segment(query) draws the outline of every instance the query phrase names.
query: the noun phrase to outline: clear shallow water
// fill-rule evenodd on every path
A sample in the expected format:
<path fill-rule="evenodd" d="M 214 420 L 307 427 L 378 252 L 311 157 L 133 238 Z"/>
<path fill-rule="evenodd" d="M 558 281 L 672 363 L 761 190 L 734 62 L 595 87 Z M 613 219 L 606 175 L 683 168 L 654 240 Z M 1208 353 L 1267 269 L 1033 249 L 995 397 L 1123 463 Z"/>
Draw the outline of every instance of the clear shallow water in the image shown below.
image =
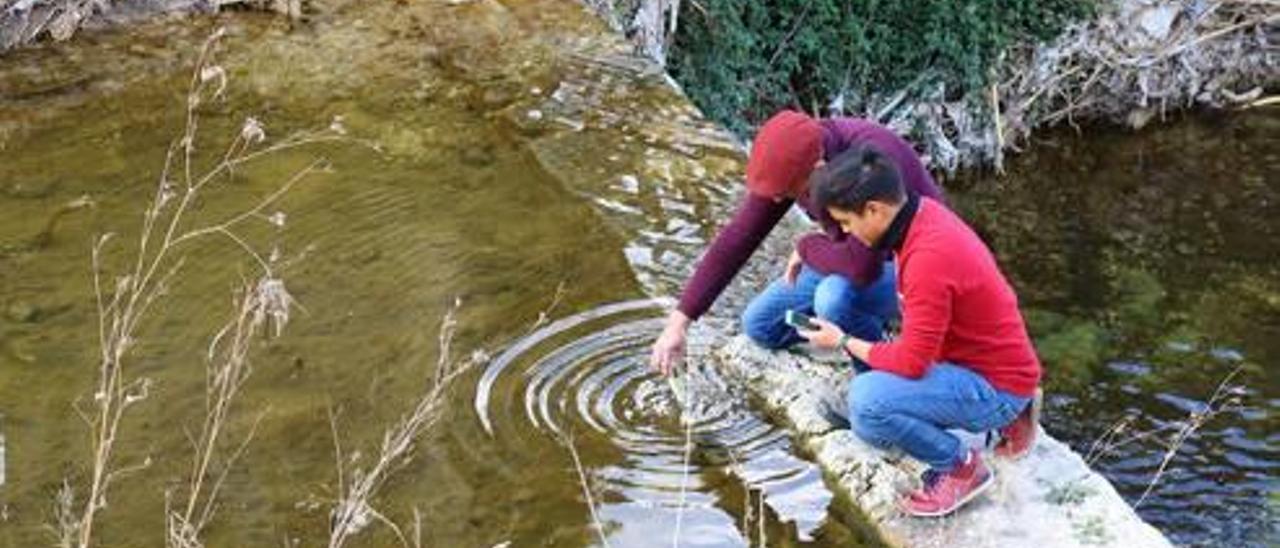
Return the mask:
<path fill-rule="evenodd" d="M 876 544 L 779 431 L 733 400 L 697 400 L 684 409 L 642 364 L 662 312 L 645 298 L 673 295 L 740 190 L 740 157 L 652 72 L 621 54 L 622 48 L 572 3 L 510 2 L 392 6 L 325 3 L 310 24 L 292 30 L 268 17 L 232 16 L 224 59 L 231 77 L 228 101 L 207 111 L 202 122 L 214 143 L 254 114 L 274 136 L 343 115 L 351 132 L 383 143 L 382 155 L 339 146 L 299 152 L 247 170 L 202 211 L 211 214 L 242 206 L 318 153 L 332 158 L 335 171 L 302 185 L 281 204 L 290 219 L 283 233 L 259 226 L 252 235 L 291 253 L 310 251 L 285 277 L 305 309 L 283 337 L 261 347 L 234 431 L 243 433 L 258 410 L 270 409 L 250 450 L 231 476 L 210 545 L 317 544 L 325 534 L 335 475 L 327 410 L 336 411 L 343 447 L 369 451 L 420 390 L 434 365 L 439 317 L 456 295 L 464 299 L 458 349 L 493 349 L 496 359 L 458 384 L 445 422 L 388 487 L 381 507 L 402 523 L 420 508 L 427 545 L 587 545 L 597 539 L 563 435 L 572 433 L 613 546 L 666 544 L 680 519 L 682 544 L 737 545 L 765 534 L 771 544 Z M 1237 362 L 1244 362 L 1242 409 L 1216 415 L 1193 436 L 1139 511 L 1182 543 L 1264 545 L 1275 539 L 1277 383 L 1272 376 L 1277 349 L 1276 117 L 1260 112 L 1221 122 L 1190 120 L 1142 134 L 1082 140 L 1063 134 L 1019 157 L 1007 178 L 949 182 L 960 209 L 988 234 L 1028 308 L 1055 381 L 1046 426 L 1083 452 L 1123 416 L 1147 431 L 1187 416 Z M 87 246 L 93 233 L 131 230 L 174 130 L 189 62 L 210 21 L 98 34 L 0 59 L 0 384 L 7 463 L 0 545 L 46 543 L 50 499 L 63 477 L 83 478 L 87 437 L 70 404 L 90 390 L 93 349 Z M 232 283 L 248 269 L 228 245 L 192 248 L 192 270 L 153 318 L 133 370 L 154 378 L 159 389 L 131 418 L 121 445 L 126 462 L 152 454 L 153 468 L 118 486 L 103 520 L 104 545 L 158 545 L 164 490 L 179 482 L 189 453 L 182 434 L 202 409 L 202 350 L 223 317 Z M 1140 496 L 1165 451 L 1155 439 L 1141 439 L 1099 457 L 1097 464 L 1133 501 Z M 758 259 L 715 309 L 729 318 L 780 266 Z M 97 206 L 60 215 L 46 245 L 32 244 L 61 206 L 87 193 Z M 683 417 L 693 417 L 695 447 L 686 467 Z M 360 541 L 371 546 L 395 542 L 385 530 L 371 529 Z M 530 334 L 530 327 L 554 300 L 553 322 Z"/>
<path fill-rule="evenodd" d="M 217 519 L 207 532 L 210 545 L 312 545 L 323 540 L 336 487 L 328 412 L 334 412 L 343 449 L 365 464 L 387 425 L 404 413 L 433 371 L 440 317 L 456 296 L 462 299 L 457 350 L 500 349 L 521 336 L 554 301 L 553 318 L 670 290 L 679 271 L 688 269 L 737 168 L 737 153 L 654 73 L 623 54 L 624 48 L 578 7 L 570 3 L 478 2 L 455 8 L 440 4 L 401 7 L 330 3 L 301 29 L 257 16 L 150 25 L 20 52 L 0 60 L 0 322 L 0 395 L 7 452 L 0 545 L 47 543 L 53 495 L 64 478 L 81 485 L 87 468 L 87 433 L 71 406 L 91 390 L 94 349 L 88 241 L 103 231 L 131 232 L 180 120 L 181 95 L 197 45 L 219 23 L 229 27 L 220 59 L 230 76 L 227 99 L 201 111 L 202 150 L 217 151 L 247 115 L 260 119 L 271 139 L 342 116 L 350 134 L 380 142 L 381 153 L 348 146 L 318 146 L 253 165 L 208 194 L 195 219 L 208 220 L 246 206 L 317 155 L 330 158 L 334 170 L 305 182 L 278 204 L 289 220 L 282 232 L 265 222 L 248 226 L 244 236 L 288 255 L 305 254 L 284 276 L 301 308 L 284 335 L 255 349 L 254 369 L 227 436 L 242 437 L 260 412 L 265 416 L 251 446 L 228 477 Z M 679 513 L 682 544 L 721 545 L 766 535 L 774 543 L 810 538 L 845 544 L 875 544 L 851 511 L 831 502 L 816 468 L 791 454 L 784 434 L 743 410 L 707 414 L 693 434 L 718 436 L 720 451 L 694 451 L 686 474 L 683 434 L 666 386 L 636 364 L 653 332 L 654 306 L 621 318 L 612 315 L 530 352 L 510 355 L 494 385 L 495 404 L 533 405 L 534 415 L 494 411 L 489 432 L 471 404 L 488 369 L 460 379 L 448 415 L 386 489 L 377 505 L 392 518 L 407 524 L 420 509 L 426 545 L 584 545 L 596 539 L 573 464 L 552 425 L 573 432 L 614 545 L 649 545 L 655 535 L 670 539 Z M 146 324 L 130 372 L 153 380 L 152 398 L 130 410 L 119 446 L 119 463 L 153 460 L 147 471 L 115 485 L 97 527 L 103 546 L 151 546 L 161 543 L 164 492 L 181 484 L 190 452 L 182 432 L 197 425 L 203 405 L 203 350 L 226 314 L 230 291 L 253 266 L 222 241 L 188 249 L 190 268 Z M 395 542 L 389 530 L 372 528 L 356 540 L 368 546 Z M 615 187 L 636 197 L 598 203 L 590 193 Z M 640 217 L 601 216 L 599 207 L 635 208 Z M 526 369 L 536 362 L 540 383 L 524 386 Z M 95 207 L 58 212 L 84 195 Z M 661 219 L 664 226 L 636 231 L 648 219 Z M 692 174 L 720 184 L 689 185 Z M 111 256 L 114 267 L 129 249 L 125 244 Z M 683 483 L 688 510 L 676 512 Z"/>

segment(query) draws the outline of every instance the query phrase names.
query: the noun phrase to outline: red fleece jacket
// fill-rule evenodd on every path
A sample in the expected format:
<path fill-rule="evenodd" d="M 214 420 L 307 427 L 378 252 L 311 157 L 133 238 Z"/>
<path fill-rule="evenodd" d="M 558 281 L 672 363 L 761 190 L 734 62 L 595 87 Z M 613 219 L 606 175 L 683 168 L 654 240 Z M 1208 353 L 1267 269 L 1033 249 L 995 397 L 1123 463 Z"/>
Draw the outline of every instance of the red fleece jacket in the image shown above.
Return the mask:
<path fill-rule="evenodd" d="M 919 379 L 933 363 L 945 361 L 974 370 L 1000 390 L 1023 397 L 1032 396 L 1041 376 L 1041 368 L 1018 308 L 1017 297 L 1000 271 L 990 250 L 958 216 L 932 199 L 921 198 L 919 208 L 906 231 L 902 244 L 896 255 L 900 300 L 903 318 L 901 335 L 892 342 L 873 344 L 868 361 L 872 368 Z"/>

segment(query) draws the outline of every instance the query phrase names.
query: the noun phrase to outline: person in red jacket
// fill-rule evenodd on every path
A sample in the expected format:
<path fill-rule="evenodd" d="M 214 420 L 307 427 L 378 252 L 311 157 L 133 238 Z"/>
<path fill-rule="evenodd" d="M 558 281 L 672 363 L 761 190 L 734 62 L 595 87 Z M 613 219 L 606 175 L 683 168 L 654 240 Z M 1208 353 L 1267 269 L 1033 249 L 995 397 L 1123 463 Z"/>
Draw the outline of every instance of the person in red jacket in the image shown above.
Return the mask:
<path fill-rule="evenodd" d="M 814 172 L 809 195 L 839 223 L 842 230 L 874 249 L 892 252 L 896 266 L 902 318 L 901 334 L 893 341 L 870 341 L 846 334 L 834 323 L 819 319 L 817 329 L 800 333 L 819 347 L 838 348 L 870 365 L 871 371 L 856 375 L 848 388 L 849 420 L 855 433 L 874 446 L 898 448 L 929 465 L 921 488 L 902 499 L 903 510 L 917 516 L 943 516 L 951 513 L 992 485 L 993 475 L 977 449 L 969 448 L 947 429 L 1002 433 L 996 455 L 1018 458 L 1030 450 L 1036 432 L 1035 401 L 1042 370 L 1018 307 L 1017 298 L 985 243 L 955 214 L 932 199 L 905 190 L 895 165 L 873 147 L 863 147 L 850 150 Z"/>

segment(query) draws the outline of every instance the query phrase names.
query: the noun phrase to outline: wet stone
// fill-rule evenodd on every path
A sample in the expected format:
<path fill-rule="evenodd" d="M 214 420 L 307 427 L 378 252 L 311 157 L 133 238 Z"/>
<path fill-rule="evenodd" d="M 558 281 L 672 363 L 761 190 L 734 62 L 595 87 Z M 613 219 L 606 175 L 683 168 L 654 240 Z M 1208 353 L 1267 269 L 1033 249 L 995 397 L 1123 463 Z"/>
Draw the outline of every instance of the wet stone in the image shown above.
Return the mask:
<path fill-rule="evenodd" d="M 56 181 L 40 182 L 34 182 L 26 181 L 24 182 L 16 182 L 2 187 L 3 194 L 8 197 L 19 199 L 41 199 L 49 197 L 56 191 L 58 185 Z"/>
<path fill-rule="evenodd" d="M 484 84 L 482 88 L 473 94 L 471 100 L 473 107 L 482 110 L 498 110 L 515 102 L 521 95 L 520 85 L 510 82 L 499 81 Z"/>
<path fill-rule="evenodd" d="M 13 322 L 22 323 L 34 323 L 40 318 L 40 309 L 36 306 L 28 302 L 20 301 L 15 301 L 6 308 L 6 317 Z"/>
<path fill-rule="evenodd" d="M 31 364 L 36 363 L 37 359 L 31 348 L 32 342 L 29 338 L 19 337 L 11 337 L 9 344 L 9 350 L 11 355 L 20 362 Z"/>
<path fill-rule="evenodd" d="M 464 148 L 460 152 L 460 159 L 463 164 L 472 167 L 481 168 L 490 166 L 495 162 L 495 158 L 492 147 L 478 146 L 469 146 Z"/>
<path fill-rule="evenodd" d="M 523 504 L 533 502 L 538 499 L 538 493 L 535 488 L 527 486 L 523 486 L 518 488 L 513 495 L 513 499 L 516 503 Z"/>

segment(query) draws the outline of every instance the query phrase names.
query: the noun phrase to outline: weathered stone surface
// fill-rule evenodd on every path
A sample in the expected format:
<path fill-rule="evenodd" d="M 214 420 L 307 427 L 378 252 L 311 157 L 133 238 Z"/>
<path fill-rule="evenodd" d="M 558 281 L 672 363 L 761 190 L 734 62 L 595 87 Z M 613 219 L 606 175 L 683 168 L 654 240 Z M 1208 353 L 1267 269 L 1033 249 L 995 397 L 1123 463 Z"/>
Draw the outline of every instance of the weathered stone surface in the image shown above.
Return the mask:
<path fill-rule="evenodd" d="M 992 458 L 997 484 L 986 494 L 950 518 L 929 520 L 906 517 L 895 508 L 899 493 L 914 485 L 922 467 L 900 454 L 882 451 L 863 442 L 846 427 L 844 387 L 852 374 L 838 362 L 791 353 L 764 351 L 739 335 L 718 351 L 714 362 L 727 377 L 741 383 L 794 428 L 799 442 L 814 455 L 816 461 L 838 480 L 838 488 L 859 506 L 892 544 L 906 546 L 1026 547 L 1089 546 L 1163 547 L 1171 544 L 1158 530 L 1141 520 L 1104 477 L 1090 470 L 1081 457 L 1064 444 L 1042 432 L 1028 457 L 1014 463 Z M 961 436 L 970 443 L 980 444 L 983 436 L 967 434 Z"/>

